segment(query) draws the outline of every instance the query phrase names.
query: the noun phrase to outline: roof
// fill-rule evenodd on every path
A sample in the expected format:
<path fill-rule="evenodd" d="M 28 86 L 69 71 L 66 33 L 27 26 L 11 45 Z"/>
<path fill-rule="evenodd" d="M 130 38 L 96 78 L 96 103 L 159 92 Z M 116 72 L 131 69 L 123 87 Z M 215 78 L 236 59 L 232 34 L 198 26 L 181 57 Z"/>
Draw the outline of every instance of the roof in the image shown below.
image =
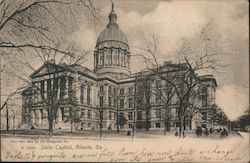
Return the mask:
<path fill-rule="evenodd" d="M 213 81 L 215 84 L 216 87 L 217 85 L 217 84 L 216 80 L 213 75 L 209 74 L 210 75 L 205 75 L 199 76 L 199 79 L 203 82 L 209 81 Z"/>
<path fill-rule="evenodd" d="M 106 47 L 111 47 L 128 49 L 128 41 L 126 35 L 120 30 L 118 25 L 116 22 L 117 17 L 115 12 L 114 9 L 114 5 L 112 2 L 112 9 L 109 15 L 109 22 L 107 25 L 106 29 L 103 30 L 99 35 L 97 39 L 96 46 L 96 48 L 99 48 L 100 45 L 104 45 Z"/>
<path fill-rule="evenodd" d="M 111 46 L 115 47 L 124 46 L 123 44 L 127 45 L 128 47 L 128 41 L 126 35 L 119 29 L 120 28 L 113 25 L 109 26 L 111 27 L 108 27 L 102 31 L 99 35 L 96 43 L 96 47 L 98 47 L 99 44 L 105 42 L 107 42 L 107 44 L 106 46 L 112 47 Z"/>

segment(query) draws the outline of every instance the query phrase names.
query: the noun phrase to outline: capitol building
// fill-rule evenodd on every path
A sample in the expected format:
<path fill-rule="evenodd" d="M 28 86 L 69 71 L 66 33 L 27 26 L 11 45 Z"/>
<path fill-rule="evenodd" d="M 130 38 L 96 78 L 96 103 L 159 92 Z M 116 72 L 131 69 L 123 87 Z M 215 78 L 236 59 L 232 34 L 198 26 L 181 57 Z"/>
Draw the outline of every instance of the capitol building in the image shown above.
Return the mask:
<path fill-rule="evenodd" d="M 65 130 L 71 129 L 78 130 L 99 130 L 101 126 L 105 130 L 116 130 L 118 126 L 120 130 L 130 130 L 134 127 L 138 130 L 162 130 L 166 127 L 173 130 L 179 127 L 179 121 L 177 115 L 177 110 L 178 104 L 172 104 L 168 114 L 164 114 L 166 109 L 160 94 L 150 92 L 156 87 L 163 87 L 167 84 L 158 78 L 157 75 L 151 72 L 131 73 L 130 68 L 132 52 L 131 54 L 128 40 L 125 33 L 122 32 L 117 22 L 117 17 L 113 4 L 112 9 L 108 17 L 109 20 L 105 29 L 98 36 L 93 56 L 94 58 L 94 69 L 92 70 L 77 64 L 71 65 L 57 64 L 51 59 L 30 75 L 33 84 L 22 92 L 22 124 L 39 128 L 48 128 L 48 110 L 53 117 L 54 128 Z M 215 103 L 216 79 L 211 75 L 205 75 L 203 76 L 198 76 L 202 90 L 198 102 L 202 104 L 200 110 L 193 117 L 186 117 L 184 125 L 188 129 L 193 129 L 199 126 L 211 127 L 212 123 L 211 116 L 209 109 Z M 185 69 L 185 64 L 176 64 L 166 61 L 164 66 L 171 67 L 171 73 L 180 71 L 180 67 Z"/>

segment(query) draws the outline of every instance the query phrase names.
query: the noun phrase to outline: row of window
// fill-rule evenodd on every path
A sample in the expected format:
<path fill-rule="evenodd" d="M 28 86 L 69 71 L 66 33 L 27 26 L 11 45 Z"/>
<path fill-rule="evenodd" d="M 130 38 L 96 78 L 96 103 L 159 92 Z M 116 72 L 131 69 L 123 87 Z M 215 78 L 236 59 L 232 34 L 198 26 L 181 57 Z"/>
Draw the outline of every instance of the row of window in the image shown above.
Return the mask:
<path fill-rule="evenodd" d="M 134 88 L 133 87 L 129 87 L 128 89 L 128 93 L 131 94 L 135 93 L 134 92 Z M 102 84 L 99 88 L 99 90 L 101 93 L 104 92 L 104 87 Z M 119 91 L 120 95 L 124 95 L 124 91 L 125 93 L 124 88 L 121 88 Z M 108 88 L 108 93 L 111 94 L 112 94 L 112 88 L 110 85 Z M 113 94 L 116 95 L 117 93 L 117 88 L 113 88 Z"/>
<path fill-rule="evenodd" d="M 90 105 L 91 101 L 91 86 L 88 85 L 87 88 L 86 92 L 87 90 L 87 105 Z M 84 85 L 81 85 L 80 90 L 80 103 L 83 104 L 85 103 L 84 98 L 84 93 L 85 89 L 84 91 Z"/>
<path fill-rule="evenodd" d="M 110 53 L 106 54 L 106 64 L 105 61 L 105 56 L 104 54 L 100 54 L 100 66 L 103 66 L 104 64 L 111 65 L 111 64 L 118 65 L 119 63 L 118 59 L 118 55 L 114 55 L 113 58 L 113 64 L 112 61 L 112 57 Z M 128 58 L 126 59 L 127 58 L 123 55 L 119 56 L 121 57 L 120 60 L 120 64 L 123 68 L 124 67 L 129 64 L 129 60 Z M 98 66 L 98 57 L 96 57 L 96 62 Z"/>
<path fill-rule="evenodd" d="M 110 97 L 108 99 L 108 106 L 110 107 L 114 106 L 112 107 L 116 107 L 118 106 L 116 98 L 112 99 L 114 98 Z M 134 106 L 134 100 L 133 98 L 129 98 L 128 101 L 128 107 L 131 108 Z M 105 97 L 101 96 L 99 98 L 99 106 L 102 107 L 104 106 L 104 98 Z M 124 106 L 124 99 L 119 99 L 119 108 L 124 108 L 125 104 Z"/>

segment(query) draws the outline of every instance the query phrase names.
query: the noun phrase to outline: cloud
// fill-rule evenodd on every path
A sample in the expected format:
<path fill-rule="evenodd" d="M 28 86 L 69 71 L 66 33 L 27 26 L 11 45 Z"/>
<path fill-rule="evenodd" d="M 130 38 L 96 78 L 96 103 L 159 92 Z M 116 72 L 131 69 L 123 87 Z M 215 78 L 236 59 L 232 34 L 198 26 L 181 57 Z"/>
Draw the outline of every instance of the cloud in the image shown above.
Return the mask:
<path fill-rule="evenodd" d="M 95 46 L 96 40 L 96 35 L 93 29 L 92 29 L 87 25 L 89 24 L 81 24 L 81 25 L 78 31 L 75 32 L 68 37 L 68 39 L 74 43 L 76 43 L 74 44 L 82 49 L 89 50 L 93 50 Z"/>
<path fill-rule="evenodd" d="M 224 111 L 230 120 L 235 120 L 241 116 L 242 115 L 243 115 L 245 110 L 249 109 L 249 93 L 248 95 L 249 90 L 248 88 L 244 88 L 239 86 L 233 85 L 225 85 L 218 88 L 216 92 L 216 102 L 220 108 Z"/>

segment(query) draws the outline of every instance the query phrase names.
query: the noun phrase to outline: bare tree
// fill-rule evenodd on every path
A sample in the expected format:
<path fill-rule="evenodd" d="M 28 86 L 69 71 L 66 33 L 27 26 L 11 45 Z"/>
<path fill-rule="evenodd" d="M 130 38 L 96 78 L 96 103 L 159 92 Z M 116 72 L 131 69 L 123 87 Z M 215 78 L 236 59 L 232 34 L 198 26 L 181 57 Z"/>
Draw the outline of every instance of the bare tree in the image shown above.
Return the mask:
<path fill-rule="evenodd" d="M 93 0 L 33 0 L 11 1 L 3 0 L 0 4 L 0 59 L 1 65 L 0 78 L 4 72 L 6 64 L 5 63 L 2 69 L 2 57 L 8 60 L 7 62 L 12 63 L 14 62 L 22 65 L 18 69 L 24 65 L 26 68 L 34 70 L 34 65 L 31 64 L 30 60 L 23 60 L 24 56 L 28 58 L 32 56 L 35 52 L 42 62 L 43 63 L 61 54 L 60 58 L 61 58 L 60 62 L 64 62 L 67 59 L 77 58 L 73 47 L 68 45 L 68 43 L 64 40 L 66 35 L 73 32 L 77 29 L 77 17 L 79 17 L 79 10 L 93 17 L 94 21 L 99 19 L 97 15 Z M 8 94 L 1 105 L 1 111 L 5 106 L 7 102 L 22 88 L 16 88 L 18 89 Z M 27 73 L 18 71 L 19 78 L 20 78 L 27 83 L 32 84 L 28 77 Z M 84 55 L 78 57 L 78 61 L 74 61 L 77 65 Z M 81 8 L 87 9 L 84 12 Z M 1 77 L 1 83 L 3 80 Z M 73 64 L 73 62 L 68 64 Z"/>
<path fill-rule="evenodd" d="M 149 71 L 154 74 L 162 80 L 166 82 L 174 92 L 176 101 L 175 103 L 177 110 L 177 114 L 179 121 L 179 136 L 182 137 L 184 123 L 186 118 L 188 114 L 192 113 L 196 113 L 196 110 L 199 109 L 199 105 L 194 105 L 194 99 L 196 99 L 197 93 L 200 82 L 197 72 L 208 69 L 216 71 L 224 66 L 218 62 L 218 57 L 220 54 L 218 43 L 218 40 L 214 39 L 212 27 L 213 27 L 213 22 L 211 21 L 204 27 L 199 35 L 193 40 L 184 40 L 182 46 L 177 52 L 176 59 L 176 63 L 172 64 L 162 65 L 158 57 L 160 52 L 157 47 L 158 45 L 158 38 L 154 35 L 149 39 L 144 48 L 138 48 L 144 52 L 143 57 Z M 175 71 L 171 75 L 167 75 L 166 71 L 169 69 L 173 69 L 170 71 Z"/>
<path fill-rule="evenodd" d="M 85 61 L 85 57 L 88 52 L 84 51 L 79 52 L 79 50 L 71 45 L 66 39 L 67 35 L 78 29 L 77 20 L 79 17 L 79 11 L 83 12 L 85 16 L 89 15 L 93 17 L 94 21 L 99 19 L 96 10 L 94 2 L 91 0 L 35 0 L 9 1 L 3 0 L 0 4 L 0 54 L 1 58 L 4 57 L 5 61 L 14 69 L 13 74 L 18 78 L 25 82 L 27 86 L 30 86 L 36 89 L 36 91 L 41 93 L 42 90 L 31 81 L 25 70 L 32 71 L 36 70 L 33 63 L 30 58 L 34 57 L 39 60 L 40 63 L 44 64 L 51 60 L 57 61 L 57 64 L 63 64 L 64 69 L 67 71 L 71 70 L 73 65 L 80 65 Z M 52 91 L 48 92 L 48 97 L 41 97 L 48 107 L 49 117 L 50 118 L 52 114 L 55 117 L 49 120 L 49 128 L 52 133 L 53 119 L 56 119 L 56 111 L 60 102 L 53 101 L 58 98 L 56 94 L 57 90 Z M 18 91 L 10 92 L 6 99 L 1 106 L 1 110 L 6 104 Z M 50 76 L 51 80 L 56 80 L 56 73 Z M 50 64 L 47 71 L 54 71 Z M 1 67 L 1 72 L 0 77 L 5 69 Z M 75 103 L 76 99 L 71 99 L 71 103 Z M 72 90 L 66 90 L 65 93 Z M 85 11 L 81 9 L 86 9 Z"/>

